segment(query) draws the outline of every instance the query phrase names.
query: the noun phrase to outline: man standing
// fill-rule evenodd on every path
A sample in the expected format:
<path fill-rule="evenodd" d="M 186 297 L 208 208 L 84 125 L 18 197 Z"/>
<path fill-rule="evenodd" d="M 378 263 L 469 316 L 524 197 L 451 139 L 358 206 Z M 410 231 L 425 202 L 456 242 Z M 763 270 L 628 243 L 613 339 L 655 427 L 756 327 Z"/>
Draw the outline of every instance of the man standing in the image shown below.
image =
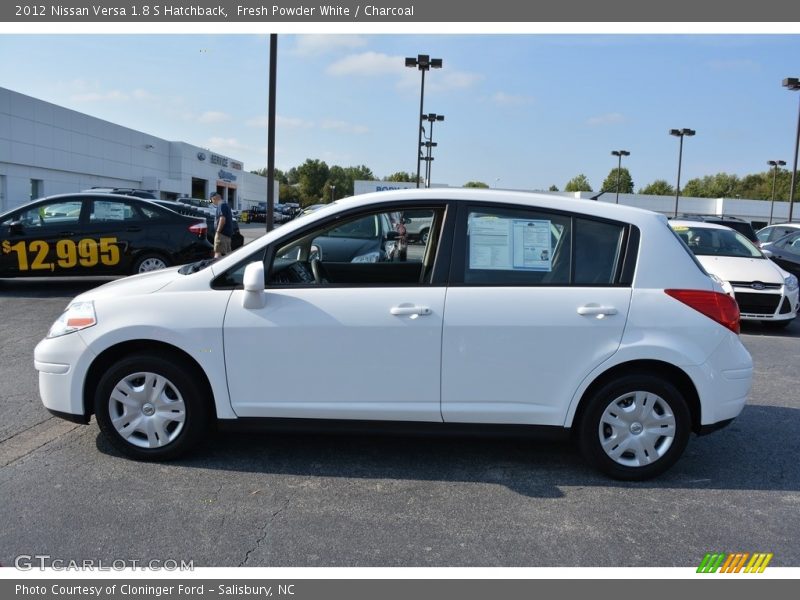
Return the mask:
<path fill-rule="evenodd" d="M 231 237 L 233 233 L 233 217 L 229 206 L 218 192 L 214 192 L 209 198 L 216 208 L 214 247 L 215 258 L 223 256 L 231 252 Z"/>

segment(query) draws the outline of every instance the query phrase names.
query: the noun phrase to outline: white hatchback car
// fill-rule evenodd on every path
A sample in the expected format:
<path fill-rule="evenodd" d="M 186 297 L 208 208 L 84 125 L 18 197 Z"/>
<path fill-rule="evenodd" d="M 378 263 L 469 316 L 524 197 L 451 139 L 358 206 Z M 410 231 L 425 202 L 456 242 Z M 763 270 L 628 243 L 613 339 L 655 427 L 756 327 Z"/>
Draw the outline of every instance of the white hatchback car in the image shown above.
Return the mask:
<path fill-rule="evenodd" d="M 721 225 L 691 221 L 671 220 L 670 225 L 687 244 L 707 272 L 721 279 L 726 292 L 734 296 L 738 304 L 742 320 L 759 321 L 772 327 L 786 327 L 794 320 L 800 307 L 797 277 L 786 271 L 769 259 L 753 243 L 740 233 Z"/>
<path fill-rule="evenodd" d="M 387 191 L 343 200 L 297 219 L 221 259 L 117 280 L 76 297 L 34 351 L 44 405 L 58 416 L 86 424 L 94 413 L 102 431 L 120 452 L 141 460 L 172 459 L 201 439 L 213 421 L 234 425 L 259 419 L 265 427 L 292 424 L 377 426 L 437 431 L 573 434 L 588 461 L 615 479 L 641 480 L 663 472 L 680 457 L 692 432 L 701 434 L 727 425 L 741 412 L 751 387 L 752 360 L 738 338 L 739 314 L 735 301 L 696 262 L 661 215 L 628 207 L 521 193 L 457 189 Z M 412 210 L 433 222 L 425 247 L 401 260 L 336 262 L 313 250 L 314 240 L 352 220 Z M 389 231 L 384 242 L 392 244 L 397 232 Z M 399 377 L 409 385 L 386 386 Z M 315 361 L 302 360 L 312 348 Z"/>

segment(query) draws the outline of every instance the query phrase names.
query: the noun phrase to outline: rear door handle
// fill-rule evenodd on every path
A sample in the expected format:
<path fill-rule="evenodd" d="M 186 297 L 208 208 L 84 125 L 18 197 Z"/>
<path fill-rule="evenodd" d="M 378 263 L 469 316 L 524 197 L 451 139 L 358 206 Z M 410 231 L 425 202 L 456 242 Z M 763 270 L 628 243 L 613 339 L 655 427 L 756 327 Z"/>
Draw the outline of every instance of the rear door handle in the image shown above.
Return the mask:
<path fill-rule="evenodd" d="M 584 316 L 596 316 L 600 318 L 617 314 L 618 312 L 615 307 L 607 306 L 603 306 L 595 304 L 587 304 L 589 305 L 580 306 L 577 310 L 578 314 Z"/>
<path fill-rule="evenodd" d="M 429 307 L 422 306 L 408 305 L 403 305 L 395 306 L 390 309 L 390 313 L 395 316 L 414 315 L 430 315 L 432 311 Z"/>

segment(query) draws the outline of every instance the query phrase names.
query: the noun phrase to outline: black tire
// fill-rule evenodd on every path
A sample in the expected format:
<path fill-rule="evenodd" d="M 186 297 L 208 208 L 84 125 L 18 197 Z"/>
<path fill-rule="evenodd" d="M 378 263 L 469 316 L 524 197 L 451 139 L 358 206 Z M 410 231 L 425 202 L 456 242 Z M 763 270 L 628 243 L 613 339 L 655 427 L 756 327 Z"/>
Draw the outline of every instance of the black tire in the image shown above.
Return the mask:
<path fill-rule="evenodd" d="M 578 425 L 579 446 L 586 460 L 607 475 L 615 479 L 629 481 L 642 481 L 663 473 L 675 463 L 685 450 L 691 430 L 691 417 L 686 400 L 674 385 L 659 377 L 642 374 L 622 376 L 604 385 L 589 399 Z"/>
<path fill-rule="evenodd" d="M 95 414 L 101 431 L 115 448 L 130 458 L 147 461 L 157 461 L 173 459 L 190 449 L 202 438 L 208 427 L 210 417 L 208 397 L 194 369 L 184 361 L 170 355 L 139 353 L 126 357 L 107 370 L 97 386 L 94 401 Z M 160 387 L 160 393 L 153 392 Z"/>
<path fill-rule="evenodd" d="M 152 252 L 148 252 L 141 255 L 134 261 L 132 269 L 132 274 L 138 274 L 162 269 L 168 267 L 171 263 L 166 257 L 161 254 Z"/>

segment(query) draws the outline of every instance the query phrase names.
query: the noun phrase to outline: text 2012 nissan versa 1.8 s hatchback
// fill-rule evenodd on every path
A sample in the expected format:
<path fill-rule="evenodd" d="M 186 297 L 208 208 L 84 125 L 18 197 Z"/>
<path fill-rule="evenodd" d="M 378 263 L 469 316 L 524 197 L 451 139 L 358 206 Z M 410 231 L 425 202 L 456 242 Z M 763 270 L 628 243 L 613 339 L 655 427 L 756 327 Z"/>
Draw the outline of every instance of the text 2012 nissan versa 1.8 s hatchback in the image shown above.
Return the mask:
<path fill-rule="evenodd" d="M 440 430 L 572 433 L 588 461 L 613 478 L 641 480 L 663 472 L 681 456 L 691 432 L 704 433 L 728 424 L 741 412 L 751 387 L 752 360 L 738 338 L 739 314 L 735 301 L 701 267 L 660 215 L 627 207 L 530 194 L 454 189 L 383 192 L 344 200 L 297 219 L 225 258 L 118 280 L 75 297 L 34 352 L 43 402 L 55 415 L 84 423 L 94 413 L 102 431 L 120 452 L 140 460 L 175 458 L 204 436 L 211 423 L 262 420 L 265 425 L 355 425 Z M 374 261 L 327 256 L 314 241 L 352 221 L 378 217 L 396 224 L 406 211 L 430 216 L 431 226 L 425 245 L 410 246 L 404 260 L 387 260 L 384 252 Z M 397 244 L 397 231 L 388 230 L 383 244 Z"/>

